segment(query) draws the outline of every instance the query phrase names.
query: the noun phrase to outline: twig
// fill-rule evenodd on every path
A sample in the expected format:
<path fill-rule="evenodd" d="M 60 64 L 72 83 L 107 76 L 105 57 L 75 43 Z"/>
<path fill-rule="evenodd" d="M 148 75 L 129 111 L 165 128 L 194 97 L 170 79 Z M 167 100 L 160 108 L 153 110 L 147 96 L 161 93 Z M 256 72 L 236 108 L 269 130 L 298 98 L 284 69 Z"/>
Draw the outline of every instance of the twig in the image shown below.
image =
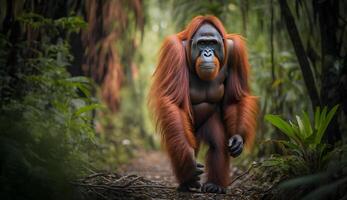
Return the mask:
<path fill-rule="evenodd" d="M 130 177 L 135 175 L 131 174 L 130 175 L 124 176 L 114 181 L 113 184 L 118 183 L 124 180 L 124 179 L 128 179 Z M 134 180 L 138 179 L 138 177 L 134 179 Z M 132 180 L 131 182 L 133 182 Z"/>
<path fill-rule="evenodd" d="M 235 178 L 231 181 L 229 185 L 232 185 L 235 181 L 239 179 L 245 175 L 249 173 L 254 166 L 255 166 L 259 164 L 255 162 L 253 163 L 252 164 L 248 169 L 248 170 Z"/>
<path fill-rule="evenodd" d="M 96 173 L 92 174 L 86 177 L 84 180 L 92 178 L 99 176 L 104 175 L 104 173 Z"/>
<path fill-rule="evenodd" d="M 174 189 L 177 187 L 171 187 L 159 185 L 132 185 L 134 186 L 129 186 L 129 188 L 144 188 L 151 187 L 155 188 L 170 189 Z"/>
<path fill-rule="evenodd" d="M 123 185 L 114 185 L 110 186 L 104 185 L 86 184 L 82 183 L 71 183 L 74 185 L 90 187 L 94 187 L 97 188 L 113 190 L 129 188 L 129 189 L 138 188 L 146 188 L 150 187 L 155 188 L 169 189 L 173 189 L 176 187 L 171 187 L 159 185 L 127 185 L 129 184 Z"/>
<path fill-rule="evenodd" d="M 129 186 L 134 182 L 139 179 L 143 177 L 137 177 L 127 183 L 121 186 L 124 188 Z"/>
<path fill-rule="evenodd" d="M 92 187 L 92 191 L 102 198 L 103 199 L 107 200 L 107 197 L 100 193 L 94 189 Z"/>

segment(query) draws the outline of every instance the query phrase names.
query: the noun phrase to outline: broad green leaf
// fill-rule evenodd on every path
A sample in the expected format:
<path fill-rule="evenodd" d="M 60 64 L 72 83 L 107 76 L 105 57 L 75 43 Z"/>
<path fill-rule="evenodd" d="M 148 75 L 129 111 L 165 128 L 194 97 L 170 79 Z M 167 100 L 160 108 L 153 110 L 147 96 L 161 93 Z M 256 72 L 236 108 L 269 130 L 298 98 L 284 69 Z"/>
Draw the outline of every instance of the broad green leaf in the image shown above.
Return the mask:
<path fill-rule="evenodd" d="M 296 115 L 296 118 L 299 130 L 298 128 L 298 135 L 301 139 L 305 139 L 306 137 L 306 135 L 303 123 L 300 117 Z"/>
<path fill-rule="evenodd" d="M 289 121 L 289 123 L 291 127 L 292 128 L 294 133 L 293 132 L 294 137 L 290 138 L 293 140 L 298 144 L 302 146 L 304 138 L 300 133 L 299 127 L 295 124 L 293 122 Z"/>
<path fill-rule="evenodd" d="M 307 146 L 311 148 L 315 148 L 317 144 L 315 143 L 316 139 L 316 134 L 312 134 L 304 140 L 305 147 L 306 146 Z"/>
<path fill-rule="evenodd" d="M 335 105 L 329 112 L 327 116 L 327 107 L 325 106 L 321 114 L 320 119 L 320 123 L 318 127 L 316 139 L 316 144 L 318 144 L 320 143 L 325 132 L 330 122 L 337 110 L 338 106 L 339 105 Z"/>
<path fill-rule="evenodd" d="M 286 122 L 280 117 L 276 115 L 267 114 L 266 116 L 265 114 L 265 119 L 271 123 L 278 128 L 285 134 L 290 138 L 294 138 L 295 137 L 293 128 Z"/>
<path fill-rule="evenodd" d="M 340 105 L 335 105 L 328 113 L 326 119 L 327 124 L 329 124 L 331 120 L 335 114 L 339 106 Z"/>
<path fill-rule="evenodd" d="M 311 136 L 312 134 L 312 129 L 310 120 L 308 114 L 305 112 L 303 112 L 303 117 L 302 117 L 305 130 L 306 136 L 306 138 Z"/>
<path fill-rule="evenodd" d="M 337 110 L 339 106 L 340 105 L 335 105 L 328 113 L 323 123 L 322 130 L 323 134 L 331 121 Z"/>
<path fill-rule="evenodd" d="M 320 130 L 324 123 L 323 123 L 325 120 L 327 111 L 327 107 L 325 105 L 321 113 L 320 114 L 319 123 L 318 130 Z"/>

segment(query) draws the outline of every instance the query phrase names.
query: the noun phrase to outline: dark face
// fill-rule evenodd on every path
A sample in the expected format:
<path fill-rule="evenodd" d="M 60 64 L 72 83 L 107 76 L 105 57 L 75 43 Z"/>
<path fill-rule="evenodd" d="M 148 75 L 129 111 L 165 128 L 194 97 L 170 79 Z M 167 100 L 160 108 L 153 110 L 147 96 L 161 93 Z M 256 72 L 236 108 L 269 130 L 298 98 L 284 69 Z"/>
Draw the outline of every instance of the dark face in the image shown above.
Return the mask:
<path fill-rule="evenodd" d="M 220 63 L 222 63 L 224 59 L 224 50 L 223 41 L 222 37 L 215 27 L 210 24 L 206 23 L 200 27 L 194 35 L 192 39 L 191 48 L 191 57 L 192 63 L 195 67 L 195 70 L 200 79 L 205 80 L 212 80 L 216 78 L 220 69 Z"/>

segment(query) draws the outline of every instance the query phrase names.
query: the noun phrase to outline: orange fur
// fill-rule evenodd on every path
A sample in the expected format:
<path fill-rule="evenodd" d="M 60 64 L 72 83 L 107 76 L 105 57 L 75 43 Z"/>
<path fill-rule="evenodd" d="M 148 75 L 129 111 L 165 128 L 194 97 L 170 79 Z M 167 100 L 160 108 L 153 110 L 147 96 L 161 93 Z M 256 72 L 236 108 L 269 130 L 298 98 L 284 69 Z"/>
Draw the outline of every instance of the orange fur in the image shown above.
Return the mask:
<path fill-rule="evenodd" d="M 177 178 L 179 182 L 183 182 L 187 177 L 191 176 L 193 168 L 195 163 L 194 158 L 194 150 L 196 147 L 196 141 L 192 131 L 190 104 L 189 95 L 188 97 L 189 88 L 188 69 L 186 65 L 185 51 L 180 40 L 175 35 L 166 38 L 160 52 L 158 65 L 154 74 L 153 81 L 149 96 L 149 105 L 153 112 L 157 126 L 157 130 L 161 133 L 163 142 L 167 150 Z"/>
<path fill-rule="evenodd" d="M 157 129 L 162 137 L 162 141 L 170 157 L 174 172 L 179 183 L 183 183 L 192 177 L 195 166 L 195 157 L 194 152 L 198 151 L 200 141 L 197 141 L 193 128 L 194 119 L 193 121 L 192 111 L 189 94 L 189 67 L 192 62 L 188 53 L 191 49 L 189 42 L 188 42 L 185 49 L 182 43 L 183 41 L 190 41 L 194 34 L 203 23 L 209 23 L 216 27 L 224 39 L 231 39 L 234 43 L 234 47 L 231 52 L 228 52 L 226 41 L 224 45 L 225 58 L 223 62 L 219 63 L 221 67 L 226 65 L 231 72 L 227 78 L 225 86 L 223 105 L 224 127 L 220 127 L 217 117 L 211 118 L 210 127 L 220 130 L 217 136 L 209 141 L 215 141 L 217 146 L 209 150 L 207 161 L 210 165 L 208 179 L 225 187 L 227 183 L 228 159 L 225 145 L 228 138 L 235 134 L 241 134 L 249 147 L 252 142 L 255 134 L 256 118 L 258 107 L 256 98 L 250 95 L 248 80 L 249 76 L 249 66 L 245 46 L 242 38 L 237 35 L 227 34 L 221 22 L 215 16 L 199 16 L 194 18 L 190 24 L 181 32 L 166 38 L 161 48 L 159 56 L 159 61 L 153 76 L 153 81 L 149 95 L 149 106 L 153 113 Z M 217 149 L 217 156 L 216 156 L 214 149 Z"/>
<path fill-rule="evenodd" d="M 233 40 L 233 47 L 232 52 L 228 52 L 231 54 L 231 60 L 229 60 L 228 65 L 231 69 L 231 73 L 228 78 L 226 87 L 225 91 L 224 108 L 224 118 L 226 125 L 227 133 L 229 137 L 233 135 L 238 134 L 242 135 L 248 148 L 251 148 L 255 137 L 256 123 L 257 116 L 258 112 L 258 101 L 256 97 L 250 95 L 249 80 L 249 68 L 248 58 L 244 41 L 242 37 L 236 34 L 228 34 L 227 39 Z"/>

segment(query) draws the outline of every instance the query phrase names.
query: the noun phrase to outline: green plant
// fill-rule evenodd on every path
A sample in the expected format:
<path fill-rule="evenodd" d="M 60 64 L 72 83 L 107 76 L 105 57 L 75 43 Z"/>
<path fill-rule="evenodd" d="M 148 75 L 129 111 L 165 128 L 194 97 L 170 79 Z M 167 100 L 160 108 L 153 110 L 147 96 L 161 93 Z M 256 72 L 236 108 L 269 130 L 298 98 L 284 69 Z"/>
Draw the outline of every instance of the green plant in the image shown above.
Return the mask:
<path fill-rule="evenodd" d="M 293 156 L 298 162 L 302 163 L 302 172 L 309 173 L 315 172 L 321 170 L 325 165 L 328 151 L 327 150 L 328 145 L 322 141 L 325 132 L 329 124 L 337 110 L 338 106 L 337 104 L 328 112 L 327 106 L 322 109 L 317 108 L 314 114 L 314 121 L 312 125 L 307 113 L 303 112 L 302 116 L 296 116 L 296 122 L 289 121 L 289 122 L 284 121 L 280 116 L 274 115 L 266 115 L 265 119 L 281 130 L 281 132 L 287 136 L 289 140 L 272 140 L 276 143 L 282 148 L 283 155 L 288 156 Z"/>
<path fill-rule="evenodd" d="M 286 192 L 296 191 L 296 200 L 299 196 L 302 199 L 308 200 L 312 199 L 316 200 L 323 199 L 342 199 L 347 197 L 347 194 L 345 188 L 347 181 L 347 173 L 345 169 L 347 168 L 347 145 L 343 145 L 335 148 L 330 154 L 330 158 L 325 170 L 314 174 L 311 174 L 288 180 L 280 183 L 278 188 L 282 191 L 288 191 Z M 302 188 L 299 193 L 298 188 Z"/>
<path fill-rule="evenodd" d="M 39 33 L 40 37 L 25 38 L 27 33 L 18 32 L 16 40 L 10 39 L 8 35 L 0 34 L 0 147 L 0 199 L 68 199 L 72 188 L 70 181 L 86 173 L 90 162 L 88 152 L 94 141 L 94 133 L 91 110 L 100 106 L 91 96 L 89 92 L 93 86 L 91 81 L 85 77 L 72 77 L 67 70 L 73 59 L 70 52 L 70 46 L 66 34 L 76 30 L 82 23 L 79 18 L 71 17 L 61 18 L 56 20 L 45 18 L 41 15 L 29 13 L 21 15 L 17 20 L 18 24 L 26 31 L 32 33 Z"/>

